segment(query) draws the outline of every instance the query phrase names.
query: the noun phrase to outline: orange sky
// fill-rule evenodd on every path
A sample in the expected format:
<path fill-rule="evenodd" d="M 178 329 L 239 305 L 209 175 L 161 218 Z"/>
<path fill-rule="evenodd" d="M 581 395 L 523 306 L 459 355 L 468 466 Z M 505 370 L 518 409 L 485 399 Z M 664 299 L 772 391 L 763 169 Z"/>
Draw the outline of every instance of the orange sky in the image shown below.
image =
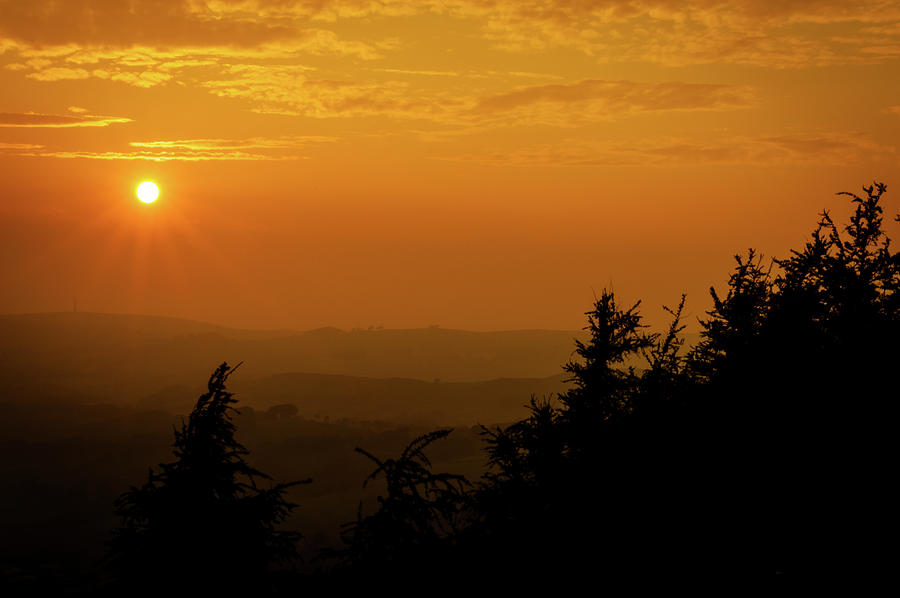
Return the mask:
<path fill-rule="evenodd" d="M 432 324 L 465 329 L 580 328 L 595 291 L 611 285 L 624 300 L 642 299 L 650 322 L 662 322 L 661 306 L 688 292 L 688 312 L 699 317 L 709 306 L 707 286 L 726 281 L 734 254 L 751 246 L 776 257 L 803 243 L 823 207 L 845 215 L 845 202 L 832 195 L 878 179 L 888 183 L 888 212 L 897 212 L 900 184 L 900 1 L 754 0 L 713 1 L 351 0 L 0 0 L 0 312 L 68 311 L 75 296 L 82 310 L 172 315 L 244 327 L 418 327 Z M 157 203 L 144 206 L 133 195 L 137 183 L 155 180 L 163 191 Z"/>

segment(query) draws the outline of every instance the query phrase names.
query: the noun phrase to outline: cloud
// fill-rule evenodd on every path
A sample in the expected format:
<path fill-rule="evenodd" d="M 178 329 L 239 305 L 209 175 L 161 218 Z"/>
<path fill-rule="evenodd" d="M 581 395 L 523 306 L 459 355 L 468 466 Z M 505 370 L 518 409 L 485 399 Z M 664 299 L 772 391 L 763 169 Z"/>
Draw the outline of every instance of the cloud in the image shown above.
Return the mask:
<path fill-rule="evenodd" d="M 832 164 L 846 164 L 870 159 L 874 156 L 896 154 L 896 148 L 876 142 L 866 135 L 861 133 L 818 132 L 763 136 L 756 139 L 759 143 L 771 146 L 778 151 L 790 156 L 796 161 L 817 162 Z"/>
<path fill-rule="evenodd" d="M 530 56 L 552 50 L 584 54 L 594 63 L 648 62 L 670 66 L 713 63 L 792 68 L 834 64 L 882 62 L 900 57 L 900 4 L 895 0 L 733 0 L 687 0 L 678 3 L 661 0 L 128 0 L 0 0 L 0 56 L 5 68 L 41 82 L 94 78 L 141 88 L 175 85 L 199 86 L 220 97 L 243 101 L 251 112 L 326 118 L 382 116 L 464 127 L 482 127 L 517 123 L 565 126 L 633 114 L 669 110 L 718 110 L 743 108 L 755 102 L 748 88 L 687 82 L 646 83 L 592 79 L 510 89 L 511 78 L 560 77 L 513 68 L 536 68 L 503 55 L 504 72 L 471 70 L 451 53 L 439 60 L 396 64 L 381 63 L 399 48 L 412 48 L 432 32 L 426 28 L 392 26 L 409 16 L 428 15 L 446 20 L 479 51 L 522 53 Z M 373 31 L 391 32 L 381 39 Z"/>
<path fill-rule="evenodd" d="M 231 67 L 219 78 L 201 83 L 217 96 L 248 101 L 257 113 L 298 115 L 316 118 L 383 116 L 411 120 L 428 121 L 461 127 L 483 127 L 516 124 L 545 124 L 569 126 L 588 121 L 606 120 L 636 113 L 678 110 L 718 110 L 743 108 L 753 104 L 751 89 L 741 86 L 675 82 L 647 83 L 628 81 L 585 80 L 572 83 L 520 87 L 508 92 L 478 96 L 464 83 L 437 91 L 410 81 L 357 82 L 348 80 L 314 78 L 304 67 L 239 64 Z"/>
<path fill-rule="evenodd" d="M 591 79 L 572 83 L 521 87 L 512 91 L 480 98 L 470 112 L 477 119 L 502 119 L 518 123 L 537 123 L 564 126 L 646 112 L 737 109 L 753 105 L 751 90 L 743 86 L 674 82 L 650 83 L 620 80 L 612 81 Z"/>
<path fill-rule="evenodd" d="M 692 0 L 673 2 L 662 0 L 392 0 L 220 0 L 206 5 L 222 19 L 259 19 L 281 22 L 293 20 L 332 23 L 362 18 L 406 16 L 429 13 L 476 23 L 484 37 L 497 47 L 513 52 L 535 52 L 558 46 L 574 49 L 603 61 L 648 61 L 674 65 L 708 62 L 754 64 L 785 67 L 879 61 L 889 56 L 890 45 L 867 47 L 866 27 L 885 25 L 889 27 L 900 20 L 900 7 L 895 0 L 860 0 L 850 3 L 843 0 Z M 838 25 L 846 35 L 843 40 L 835 39 L 833 27 Z"/>
<path fill-rule="evenodd" d="M 595 109 L 615 111 L 648 111 L 714 109 L 743 107 L 749 104 L 749 93 L 746 88 L 731 85 L 686 83 L 682 82 L 644 83 L 622 80 L 614 81 L 590 79 L 568 84 L 555 84 L 525 87 L 513 91 L 482 98 L 473 110 L 479 113 L 489 113 L 514 110 L 541 104 L 579 104 L 586 108 L 592 104 L 599 104 Z"/>
<path fill-rule="evenodd" d="M 420 70 L 414 70 L 390 68 L 382 68 L 376 70 L 383 72 L 395 74 L 410 75 L 433 76 L 443 76 L 456 77 L 460 76 L 460 72 L 454 71 Z"/>
<path fill-rule="evenodd" d="M 0 127 L 27 127 L 32 128 L 36 127 L 57 128 L 84 127 L 104 127 L 114 124 L 132 122 L 131 118 L 120 117 L 81 115 L 62 115 L 42 114 L 31 112 L 27 113 L 0 113 Z"/>
<path fill-rule="evenodd" d="M 139 149 L 131 151 L 109 151 L 95 152 L 87 151 L 51 150 L 40 146 L 24 144 L 20 147 L 8 148 L 23 150 L 17 154 L 23 156 L 71 159 L 163 161 L 277 161 L 307 159 L 307 156 L 297 155 L 297 151 L 312 144 L 336 142 L 338 138 L 321 136 L 286 136 L 276 138 L 258 137 L 242 139 L 191 139 L 144 141 L 130 142 L 129 146 Z"/>
<path fill-rule="evenodd" d="M 360 42 L 341 40 L 332 32 L 316 30 L 298 32 L 297 37 L 282 43 L 272 43 L 250 48 L 237 48 L 224 46 L 161 48 L 145 47 L 121 48 L 64 46 L 51 49 L 20 48 L 20 56 L 29 57 L 24 63 L 12 63 L 4 67 L 14 70 L 30 70 L 26 77 L 41 81 L 55 81 L 67 79 L 84 79 L 92 77 L 120 82 L 142 88 L 157 86 L 178 77 L 190 69 L 205 68 L 222 73 L 228 72 L 232 65 L 249 61 L 259 61 L 256 67 L 278 69 L 301 54 L 315 56 L 331 54 L 364 60 L 373 60 L 381 56 L 373 46 Z"/>
<path fill-rule="evenodd" d="M 126 50 L 143 47 L 164 50 L 194 49 L 202 52 L 203 48 L 230 49 L 239 54 L 241 49 L 251 50 L 269 46 L 305 47 L 316 51 L 338 51 L 356 55 L 375 53 L 371 45 L 354 42 L 344 45 L 334 32 L 310 26 L 309 19 L 299 12 L 294 12 L 289 18 L 271 11 L 240 10 L 240 3 L 186 0 L 68 0 L 61 2 L 54 0 L 0 0 L 0 12 L 5 16 L 0 23 L 0 47 L 5 51 L 12 47 L 40 49 L 67 47 L 71 49 Z"/>
<path fill-rule="evenodd" d="M 91 73 L 87 70 L 78 68 L 74 69 L 65 67 L 54 67 L 48 68 L 29 73 L 26 77 L 41 81 L 57 81 L 62 80 L 85 79 L 90 77 Z"/>
<path fill-rule="evenodd" d="M 154 53 L 169 52 L 172 61 L 191 56 L 283 56 L 287 53 L 348 56 L 368 60 L 376 59 L 406 40 L 361 41 L 341 38 L 326 26 L 362 19 L 401 17 L 430 14 L 470 24 L 495 46 L 510 52 L 536 52 L 555 47 L 573 49 L 603 62 L 646 61 L 672 65 L 703 63 L 735 63 L 787 67 L 881 61 L 896 56 L 900 35 L 900 5 L 894 0 L 732 0 L 686 0 L 678 3 L 661 0 L 132 0 L 126 3 L 119 0 L 0 0 L 0 54 L 15 48 L 26 53 L 66 50 L 74 61 L 105 56 L 119 67 L 151 67 L 160 57 Z M 133 52 L 127 57 L 109 58 L 110 51 Z"/>
<path fill-rule="evenodd" d="M 45 146 L 37 144 L 19 143 L 0 142 L 0 151 L 5 150 L 35 150 L 43 148 Z"/>
<path fill-rule="evenodd" d="M 173 161 L 197 162 L 204 161 L 279 161 L 308 159 L 302 156 L 273 156 L 243 152 L 116 152 L 112 151 L 104 152 L 70 151 L 48 151 L 44 152 L 28 152 L 18 153 L 21 156 L 59 158 L 66 159 L 84 159 L 133 161 L 137 160 L 158 162 Z"/>
<path fill-rule="evenodd" d="M 337 141 L 336 137 L 318 136 L 291 136 L 287 137 L 271 138 L 258 137 L 243 139 L 195 139 L 140 142 L 130 142 L 129 146 L 151 149 L 158 149 L 169 150 L 176 149 L 192 151 L 217 151 L 221 152 L 233 150 L 262 149 L 285 149 L 302 147 L 312 143 L 324 143 Z"/>
<path fill-rule="evenodd" d="M 726 3 L 719 0 L 687 0 L 683 2 L 611 0 L 601 2 L 561 0 L 507 0 L 469 8 L 470 14 L 478 14 L 483 23 L 483 34 L 498 47 L 511 52 L 533 53 L 557 47 L 573 49 L 603 62 L 650 62 L 673 66 L 703 63 L 745 64 L 781 68 L 879 62 L 892 57 L 898 34 L 894 33 L 886 39 L 870 36 L 866 30 L 868 26 L 895 23 L 900 19 L 900 5 L 890 0 L 862 0 L 850 3 L 839 0 L 736 0 Z M 871 45 L 872 38 L 887 43 Z"/>
<path fill-rule="evenodd" d="M 510 52 L 534 53 L 556 47 L 573 49 L 603 62 L 627 62 L 642 61 L 674 66 L 702 63 L 746 64 L 780 68 L 879 62 L 892 57 L 890 38 L 884 45 L 872 46 L 866 26 L 900 21 L 900 4 L 886 0 L 866 0 L 850 3 L 833 0 L 817 1 L 741 0 L 725 3 L 718 0 L 688 0 L 681 2 L 611 0 L 602 2 L 555 0 L 511 0 L 494 3 L 482 10 L 483 34 L 497 46 Z"/>
<path fill-rule="evenodd" d="M 82 46 L 100 45 L 118 47 L 129 47 L 134 45 L 187 46 L 200 42 L 205 45 L 253 46 L 267 41 L 289 38 L 296 33 L 294 27 L 276 21 L 245 18 L 223 18 L 203 2 L 184 0 L 141 0 L 125 2 L 118 0 L 67 0 L 63 2 L 52 0 L 0 0 L 0 11 L 4 16 L 0 24 L 0 36 L 16 42 L 38 47 L 71 44 Z"/>
<path fill-rule="evenodd" d="M 438 159 L 512 166 L 655 166 L 719 164 L 757 165 L 761 166 L 790 164 L 841 165 L 871 161 L 871 156 L 896 157 L 896 148 L 878 143 L 864 134 L 847 132 L 802 132 L 769 136 L 740 136 L 707 140 L 681 139 L 657 139 L 626 143 L 604 142 L 585 142 L 581 140 L 569 140 L 556 144 L 546 144 L 514 149 L 509 151 L 496 150 L 479 155 L 443 156 Z"/>
<path fill-rule="evenodd" d="M 95 69 L 91 74 L 97 78 L 123 82 L 137 87 L 146 88 L 157 86 L 173 78 L 172 74 L 162 72 L 146 71 L 138 73 L 118 70 L 112 71 L 101 69 Z"/>
<path fill-rule="evenodd" d="M 201 84 L 217 96 L 247 100 L 254 105 L 253 110 L 262 113 L 291 114 L 317 118 L 358 117 L 377 115 L 422 119 L 446 118 L 453 107 L 461 105 L 461 101 L 448 96 L 441 97 L 418 92 L 405 83 L 393 81 L 361 83 L 347 80 L 325 79 L 309 79 L 307 68 L 291 66 L 266 66 L 247 64 L 232 65 L 221 79 L 207 81 Z"/>
<path fill-rule="evenodd" d="M 53 0 L 0 0 L 0 55 L 10 55 L 6 69 L 27 71 L 26 77 L 40 81 L 54 81 L 95 77 L 145 88 L 163 84 L 175 78 L 184 70 L 198 67 L 227 68 L 230 64 L 252 60 L 275 62 L 305 56 L 336 56 L 362 60 L 377 60 L 392 43 L 346 39 L 331 30 L 310 26 L 309 19 L 272 17 L 240 8 L 238 3 L 205 2 L 196 0 L 69 0 L 63 3 Z"/>

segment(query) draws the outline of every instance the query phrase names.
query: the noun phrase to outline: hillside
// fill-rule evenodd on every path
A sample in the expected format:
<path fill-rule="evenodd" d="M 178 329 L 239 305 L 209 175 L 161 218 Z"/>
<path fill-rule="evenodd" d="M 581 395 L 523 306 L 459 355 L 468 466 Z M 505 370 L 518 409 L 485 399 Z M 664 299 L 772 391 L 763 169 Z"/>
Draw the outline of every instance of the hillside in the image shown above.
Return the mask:
<path fill-rule="evenodd" d="M 148 316 L 83 313 L 0 315 L 0 383 L 6 401 L 30 401 L 107 403 L 182 412 L 188 409 L 214 367 L 222 362 L 244 362 L 234 387 L 248 404 L 266 407 L 279 403 L 296 403 L 303 411 L 324 416 L 375 419 L 395 418 L 399 421 L 494 419 L 507 419 L 513 407 L 526 403 L 530 395 L 551 393 L 561 389 L 561 366 L 569 357 L 579 332 L 533 330 L 490 332 L 474 332 L 434 328 L 402 330 L 341 330 L 329 328 L 304 332 L 239 330 L 186 320 Z"/>

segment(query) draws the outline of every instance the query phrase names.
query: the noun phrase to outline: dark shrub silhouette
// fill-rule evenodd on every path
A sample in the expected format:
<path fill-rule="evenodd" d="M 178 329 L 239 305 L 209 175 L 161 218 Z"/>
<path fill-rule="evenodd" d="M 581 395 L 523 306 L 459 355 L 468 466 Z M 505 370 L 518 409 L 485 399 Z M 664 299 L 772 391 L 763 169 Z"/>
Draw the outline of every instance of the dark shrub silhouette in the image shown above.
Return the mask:
<path fill-rule="evenodd" d="M 798 574 L 872 570 L 883 566 L 887 556 L 876 548 L 886 521 L 888 488 L 885 473 L 894 467 L 889 426 L 895 416 L 896 383 L 891 374 L 900 358 L 900 254 L 892 252 L 883 228 L 882 198 L 887 186 L 877 183 L 863 188 L 864 194 L 839 193 L 849 198 L 855 210 L 842 232 L 826 210 L 804 248 L 766 267 L 754 252 L 739 258 L 724 299 L 713 293 L 714 307 L 704 323 L 703 340 L 692 354 L 691 367 L 704 386 L 696 393 L 706 398 L 706 413 L 718 415 L 732 433 L 727 453 L 731 455 L 731 486 L 742 498 L 734 501 L 735 510 L 747 513 L 748 526 L 757 531 L 746 534 L 757 558 L 773 570 Z"/>
<path fill-rule="evenodd" d="M 476 492 L 481 519 L 467 531 L 467 544 L 481 554 L 477 561 L 487 561 L 509 575 L 551 576 L 559 569 L 574 577 L 629 575 L 643 569 L 673 568 L 684 559 L 686 538 L 679 538 L 681 555 L 670 544 L 684 513 L 676 514 L 687 477 L 670 475 L 663 466 L 671 457 L 671 434 L 662 415 L 684 386 L 683 358 L 679 355 L 682 305 L 671 311 L 674 319 L 666 336 L 644 333 L 636 304 L 627 309 L 620 308 L 611 292 L 603 291 L 588 315 L 588 342 L 576 342 L 576 359 L 564 365 L 574 386 L 555 401 L 532 399 L 529 417 L 506 428 L 483 429 L 491 468 Z M 644 357 L 648 367 L 639 371 L 623 364 L 638 354 Z"/>
<path fill-rule="evenodd" d="M 259 487 L 257 481 L 271 479 L 246 463 L 243 457 L 249 453 L 234 437 L 235 427 L 231 421 L 235 399 L 224 387 L 228 377 L 235 369 L 224 363 L 210 376 L 207 393 L 200 397 L 188 419 L 175 434 L 174 449 L 175 461 L 160 465 L 160 472 L 150 470 L 148 480 L 142 487 L 133 487 L 116 500 L 116 512 L 123 520 L 112 541 L 111 560 L 120 582 L 130 591 L 167 591 L 212 593 L 254 589 L 264 591 L 272 584 L 271 567 L 295 558 L 298 533 L 275 529 L 297 506 L 285 500 L 286 489 L 310 480 Z"/>
<path fill-rule="evenodd" d="M 825 211 L 806 248 L 767 265 L 753 249 L 739 257 L 723 296 L 711 289 L 713 308 L 702 322 L 701 342 L 686 355 L 681 354 L 681 302 L 666 335 L 644 334 L 636 305 L 623 310 L 606 290 L 588 314 L 589 341 L 575 344 L 577 359 L 564 366 L 574 387 L 554 401 L 532 399 L 529 417 L 508 427 L 484 431 L 491 468 L 476 492 L 477 519 L 463 535 L 476 563 L 491 559 L 494 569 L 517 575 L 566 569 L 572 575 L 618 577 L 750 578 L 761 573 L 827 574 L 884 567 L 887 556 L 876 549 L 886 516 L 887 477 L 893 463 L 888 422 L 893 421 L 895 384 L 890 375 L 900 356 L 900 259 L 882 229 L 884 184 L 874 183 L 863 196 L 847 193 L 856 210 L 842 233 Z M 637 354 L 644 356 L 647 366 L 639 370 L 623 365 Z"/>
<path fill-rule="evenodd" d="M 363 484 L 384 477 L 385 494 L 377 497 L 378 508 L 374 513 L 364 516 L 361 502 L 356 521 L 346 525 L 342 533 L 346 547 L 336 553 L 340 560 L 338 571 L 350 581 L 397 578 L 422 579 L 448 568 L 447 559 L 452 558 L 455 538 L 465 524 L 467 502 L 466 489 L 469 484 L 464 476 L 446 473 L 432 473 L 430 461 L 424 451 L 434 441 L 447 437 L 453 430 L 441 429 L 420 436 L 411 441 L 398 458 L 381 459 L 360 448 L 355 449 L 375 463 L 376 467 Z"/>

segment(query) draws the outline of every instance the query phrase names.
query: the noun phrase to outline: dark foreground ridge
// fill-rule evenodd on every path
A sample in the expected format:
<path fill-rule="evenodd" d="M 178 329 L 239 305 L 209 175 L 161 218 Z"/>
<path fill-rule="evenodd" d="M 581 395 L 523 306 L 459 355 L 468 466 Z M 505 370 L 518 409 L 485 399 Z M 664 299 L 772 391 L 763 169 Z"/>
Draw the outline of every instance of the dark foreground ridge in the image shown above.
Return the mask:
<path fill-rule="evenodd" d="M 374 508 L 364 508 L 343 528 L 343 544 L 301 561 L 295 557 L 300 534 L 280 528 L 288 515 L 299 506 L 287 501 L 283 492 L 299 482 L 275 483 L 245 462 L 246 449 L 233 439 L 232 396 L 224 387 L 232 368 L 223 363 L 214 373 L 189 418 L 175 434 L 175 461 L 150 474 L 147 483 L 123 494 L 117 503 L 121 524 L 112 540 L 110 558 L 94 586 L 95 591 L 277 594 L 354 585 L 428 594 L 449 583 L 486 580 L 512 585 L 550 583 L 562 590 L 580 579 L 596 587 L 608 583 L 729 582 L 728 588 L 848 577 L 865 580 L 889 571 L 888 553 L 880 550 L 887 533 L 888 490 L 895 459 L 891 450 L 900 321 L 900 261 L 883 230 L 883 184 L 875 183 L 860 195 L 844 193 L 855 209 L 848 225 L 840 228 L 825 211 L 804 248 L 769 262 L 752 250 L 738 257 L 724 293 L 711 289 L 713 306 L 702 321 L 701 342 L 685 352 L 682 338 L 684 298 L 670 310 L 671 324 L 664 333 L 647 333 L 636 305 L 622 306 L 605 290 L 588 313 L 587 340 L 576 342 L 575 358 L 564 366 L 572 387 L 552 399 L 532 399 L 526 417 L 510 425 L 481 428 L 487 471 L 479 480 L 434 470 L 427 454 L 453 434 L 446 428 L 416 437 L 395 459 L 356 449 L 375 466 L 365 483 L 380 484 Z M 637 355 L 643 359 L 643 368 L 626 367 Z"/>

